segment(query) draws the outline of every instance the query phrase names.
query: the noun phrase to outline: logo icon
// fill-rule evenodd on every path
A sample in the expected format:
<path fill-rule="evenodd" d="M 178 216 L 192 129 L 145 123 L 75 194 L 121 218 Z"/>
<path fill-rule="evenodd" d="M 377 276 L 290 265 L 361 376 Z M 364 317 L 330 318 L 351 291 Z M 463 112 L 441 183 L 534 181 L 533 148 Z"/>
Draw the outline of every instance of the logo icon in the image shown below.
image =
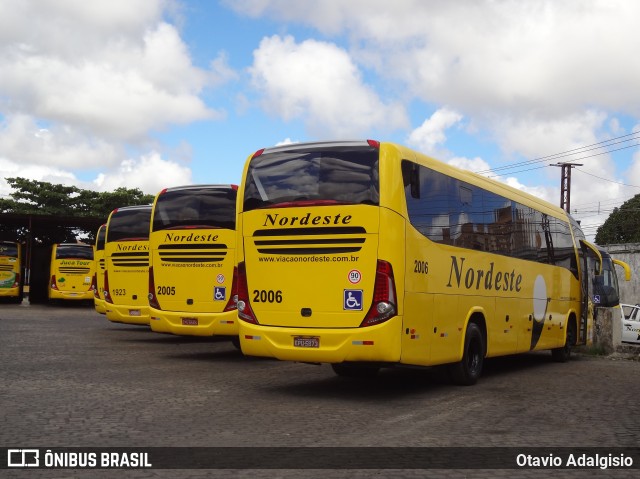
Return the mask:
<path fill-rule="evenodd" d="M 8 467 L 39 467 L 39 449 L 8 449 L 7 464 Z"/>
<path fill-rule="evenodd" d="M 343 295 L 343 310 L 349 310 L 358 311 L 362 310 L 363 296 L 363 290 L 345 289 Z"/>
<path fill-rule="evenodd" d="M 222 274 L 218 274 L 216 278 L 216 281 L 220 284 L 224 283 L 225 279 L 225 276 Z"/>
<path fill-rule="evenodd" d="M 215 287 L 214 288 L 214 301 L 224 301 L 226 298 L 226 287 L 223 287 L 217 286 Z"/>
<path fill-rule="evenodd" d="M 355 269 L 350 271 L 348 275 L 348 279 L 351 284 L 355 284 L 359 283 L 362 277 L 361 272 Z"/>

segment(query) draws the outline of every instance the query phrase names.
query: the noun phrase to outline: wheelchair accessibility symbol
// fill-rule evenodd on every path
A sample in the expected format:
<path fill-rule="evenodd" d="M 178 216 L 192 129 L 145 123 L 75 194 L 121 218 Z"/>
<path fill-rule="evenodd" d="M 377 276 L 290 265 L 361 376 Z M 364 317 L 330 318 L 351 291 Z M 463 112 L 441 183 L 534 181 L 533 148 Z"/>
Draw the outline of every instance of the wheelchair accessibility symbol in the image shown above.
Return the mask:
<path fill-rule="evenodd" d="M 215 287 L 214 288 L 214 301 L 224 301 L 226 298 L 226 287 L 221 287 L 217 286 Z"/>
<path fill-rule="evenodd" d="M 346 310 L 358 310 L 358 311 L 363 309 L 362 305 L 363 301 L 363 290 L 345 289 L 343 295 L 343 309 Z"/>

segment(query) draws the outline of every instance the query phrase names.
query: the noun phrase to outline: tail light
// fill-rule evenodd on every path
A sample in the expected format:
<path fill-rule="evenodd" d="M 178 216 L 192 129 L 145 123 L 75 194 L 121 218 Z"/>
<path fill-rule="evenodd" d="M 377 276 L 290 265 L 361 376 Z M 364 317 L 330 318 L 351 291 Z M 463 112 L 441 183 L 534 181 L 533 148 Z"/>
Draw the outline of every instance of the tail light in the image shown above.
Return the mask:
<path fill-rule="evenodd" d="M 104 292 L 104 298 L 106 302 L 114 304 L 110 294 L 108 276 L 108 269 L 104 274 L 104 289 L 103 294 Z"/>
<path fill-rule="evenodd" d="M 100 299 L 99 293 L 97 285 L 97 273 L 94 273 L 91 284 L 90 289 L 94 294 L 94 298 L 96 299 Z"/>
<path fill-rule="evenodd" d="M 56 290 L 58 290 L 57 284 L 56 277 L 57 276 L 53 275 L 51 277 L 51 289 Z"/>
<path fill-rule="evenodd" d="M 236 310 L 238 307 L 238 268 L 234 267 L 233 277 L 231 291 L 230 299 L 224 309 L 225 312 L 230 311 Z"/>
<path fill-rule="evenodd" d="M 12 284 L 12 288 L 18 288 L 20 285 L 20 274 L 18 273 L 16 273 L 13 285 Z"/>
<path fill-rule="evenodd" d="M 149 290 L 148 291 L 148 296 L 149 306 L 154 309 L 161 310 L 158 300 L 155 293 L 156 290 L 155 285 L 153 269 L 153 266 L 150 265 L 148 275 L 149 275 L 148 286 Z"/>
<path fill-rule="evenodd" d="M 365 318 L 360 325 L 360 327 L 370 326 L 384 322 L 391 318 L 397 314 L 395 281 L 391 264 L 385 261 L 378 260 L 377 265 L 376 276 L 372 304 Z"/>
<path fill-rule="evenodd" d="M 238 315 L 239 319 L 249 323 L 258 324 L 257 318 L 255 316 L 250 305 L 248 287 L 245 264 L 244 262 L 239 262 L 237 269 L 237 298 L 238 296 L 237 305 Z"/>

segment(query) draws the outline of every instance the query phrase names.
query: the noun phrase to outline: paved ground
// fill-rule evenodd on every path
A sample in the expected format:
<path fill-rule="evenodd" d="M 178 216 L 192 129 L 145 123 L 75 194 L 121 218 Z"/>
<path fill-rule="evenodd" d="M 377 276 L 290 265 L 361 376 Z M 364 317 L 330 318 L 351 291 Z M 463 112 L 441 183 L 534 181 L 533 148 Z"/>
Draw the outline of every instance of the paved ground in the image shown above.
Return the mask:
<path fill-rule="evenodd" d="M 27 305 L 0 304 L 0 448 L 106 447 L 375 447 L 465 447 L 459 453 L 472 454 L 477 447 L 524 448 L 599 447 L 604 455 L 618 447 L 638 447 L 640 442 L 640 362 L 579 355 L 567 364 L 553 363 L 548 352 L 487 361 L 482 380 L 473 387 L 452 387 L 438 370 L 388 370 L 374 380 L 352 380 L 336 377 L 329 367 L 246 358 L 227 341 L 159 335 L 144 327 L 110 323 L 90 307 Z M 0 477 L 366 477 L 548 477 L 637 477 L 638 470 L 556 470 L 510 469 L 488 471 L 459 469 L 421 470 L 375 470 L 351 469 L 346 471 L 310 469 L 284 470 L 113 470 L 4 470 L 0 470 Z M 327 449 L 318 449 L 318 457 L 308 456 L 302 460 L 321 461 Z"/>

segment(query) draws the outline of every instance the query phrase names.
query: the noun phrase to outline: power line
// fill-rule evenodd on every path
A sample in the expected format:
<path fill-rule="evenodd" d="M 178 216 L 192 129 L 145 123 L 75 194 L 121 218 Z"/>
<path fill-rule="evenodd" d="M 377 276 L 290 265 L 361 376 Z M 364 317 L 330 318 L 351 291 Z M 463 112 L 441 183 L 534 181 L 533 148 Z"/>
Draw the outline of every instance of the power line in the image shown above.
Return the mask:
<path fill-rule="evenodd" d="M 480 174 L 519 168 L 535 164 L 591 151 L 612 146 L 614 145 L 636 140 L 640 140 L 640 132 L 633 132 L 596 143 L 537 158 L 530 160 L 515 163 L 485 170 L 475 171 Z M 623 147 L 605 151 L 598 153 L 577 158 L 572 161 L 576 161 L 635 147 L 640 145 L 640 143 L 634 143 Z M 510 173 L 512 174 L 519 173 L 520 171 Z M 617 141 L 623 138 L 627 138 L 625 140 Z"/>
<path fill-rule="evenodd" d="M 640 190 L 640 186 L 627 184 L 624 183 L 611 180 L 589 173 L 579 168 L 575 168 L 580 172 L 585 174 L 599 179 L 605 181 L 617 184 L 628 187 L 639 188 Z"/>

